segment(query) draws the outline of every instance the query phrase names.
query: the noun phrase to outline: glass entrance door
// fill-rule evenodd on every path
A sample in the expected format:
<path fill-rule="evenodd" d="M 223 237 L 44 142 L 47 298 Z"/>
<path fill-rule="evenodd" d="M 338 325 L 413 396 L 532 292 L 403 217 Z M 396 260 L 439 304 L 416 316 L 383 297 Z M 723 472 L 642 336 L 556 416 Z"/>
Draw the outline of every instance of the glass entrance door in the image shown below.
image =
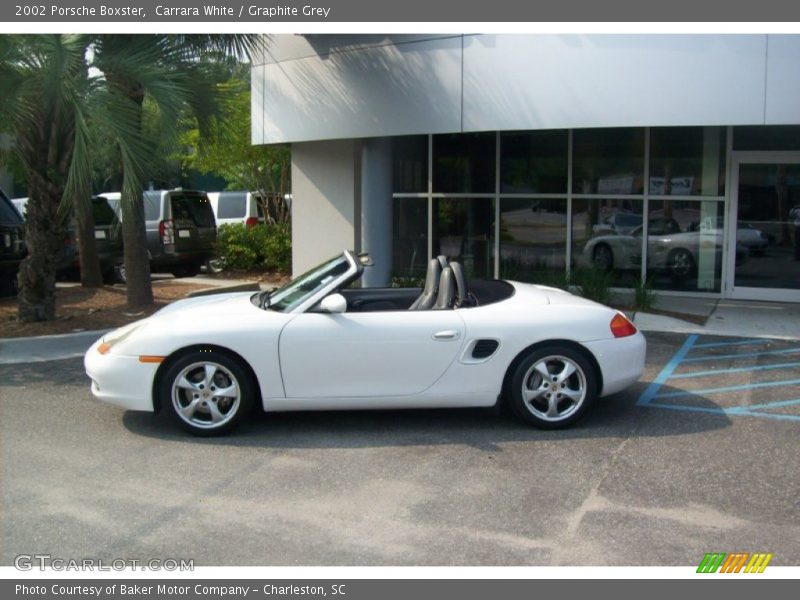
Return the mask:
<path fill-rule="evenodd" d="M 729 250 L 728 255 L 730 296 L 737 298 L 800 302 L 800 156 L 766 154 L 735 157 L 733 194 L 729 224 Z"/>

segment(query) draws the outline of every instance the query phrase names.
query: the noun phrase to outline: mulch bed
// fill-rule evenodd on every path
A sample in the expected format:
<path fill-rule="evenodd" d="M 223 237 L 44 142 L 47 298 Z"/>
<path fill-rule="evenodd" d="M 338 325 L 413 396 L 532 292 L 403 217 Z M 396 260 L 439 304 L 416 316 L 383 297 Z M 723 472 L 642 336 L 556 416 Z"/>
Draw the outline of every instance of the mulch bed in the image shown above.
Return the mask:
<path fill-rule="evenodd" d="M 173 301 L 184 298 L 190 292 L 209 288 L 205 285 L 167 282 L 153 282 L 153 290 L 155 302 L 152 306 L 132 310 L 127 307 L 125 286 L 109 286 L 93 289 L 78 286 L 58 287 L 56 291 L 56 320 L 50 322 L 22 323 L 17 320 L 17 298 L 9 297 L 0 299 L 0 338 L 9 338 L 69 333 L 118 327 L 149 315 Z"/>

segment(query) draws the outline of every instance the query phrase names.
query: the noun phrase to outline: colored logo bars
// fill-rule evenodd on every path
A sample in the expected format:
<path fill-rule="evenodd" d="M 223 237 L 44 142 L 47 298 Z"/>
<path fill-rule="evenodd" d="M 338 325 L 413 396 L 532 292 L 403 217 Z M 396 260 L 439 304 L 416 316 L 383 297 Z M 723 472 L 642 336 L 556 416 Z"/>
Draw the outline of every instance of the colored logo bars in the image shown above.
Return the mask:
<path fill-rule="evenodd" d="M 732 553 L 728 554 L 724 553 L 706 553 L 697 569 L 696 573 L 739 573 L 740 571 L 746 573 L 763 573 L 773 556 L 773 553 Z"/>

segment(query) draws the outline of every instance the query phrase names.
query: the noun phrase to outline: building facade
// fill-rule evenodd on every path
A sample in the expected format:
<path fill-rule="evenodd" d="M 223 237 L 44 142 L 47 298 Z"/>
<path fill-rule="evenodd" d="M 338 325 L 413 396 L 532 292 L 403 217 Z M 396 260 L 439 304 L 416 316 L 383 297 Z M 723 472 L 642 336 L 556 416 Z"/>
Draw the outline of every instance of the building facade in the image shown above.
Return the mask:
<path fill-rule="evenodd" d="M 293 269 L 297 274 L 346 247 L 371 253 L 378 267 L 369 270 L 368 285 L 409 284 L 421 276 L 430 257 L 442 254 L 461 260 L 472 275 L 554 284 L 581 273 L 606 273 L 615 287 L 628 288 L 644 281 L 665 293 L 704 294 L 721 297 L 800 301 L 800 35 L 517 35 L 367 36 L 270 36 L 267 50 L 252 62 L 252 131 L 254 144 L 292 144 Z"/>

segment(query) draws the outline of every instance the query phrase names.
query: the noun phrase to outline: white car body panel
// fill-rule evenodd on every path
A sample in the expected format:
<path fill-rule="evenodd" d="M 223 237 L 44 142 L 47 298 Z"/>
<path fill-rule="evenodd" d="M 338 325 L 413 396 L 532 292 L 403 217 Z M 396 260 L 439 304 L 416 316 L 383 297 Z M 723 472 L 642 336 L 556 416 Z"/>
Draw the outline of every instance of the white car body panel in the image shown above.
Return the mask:
<path fill-rule="evenodd" d="M 264 411 L 492 406 L 496 403 L 511 362 L 525 350 L 538 343 L 579 345 L 599 365 L 603 396 L 620 391 L 637 380 L 644 368 L 645 341 L 641 333 L 614 339 L 609 326 L 617 311 L 553 288 L 513 282 L 514 295 L 489 305 L 448 310 L 359 312 L 335 314 L 308 311 L 337 286 L 328 282 L 296 308 L 288 312 L 260 308 L 251 302 L 251 293 L 222 294 L 178 301 L 132 327 L 130 335 L 113 344 L 107 354 L 98 353 L 99 339 L 86 354 L 85 368 L 93 382 L 92 391 L 100 399 L 133 410 L 154 410 L 153 390 L 158 364 L 139 362 L 139 356 L 168 357 L 188 347 L 219 347 L 236 354 L 249 365 L 257 378 Z M 500 344 L 489 358 L 474 359 L 470 352 L 477 340 L 494 339 Z"/>

